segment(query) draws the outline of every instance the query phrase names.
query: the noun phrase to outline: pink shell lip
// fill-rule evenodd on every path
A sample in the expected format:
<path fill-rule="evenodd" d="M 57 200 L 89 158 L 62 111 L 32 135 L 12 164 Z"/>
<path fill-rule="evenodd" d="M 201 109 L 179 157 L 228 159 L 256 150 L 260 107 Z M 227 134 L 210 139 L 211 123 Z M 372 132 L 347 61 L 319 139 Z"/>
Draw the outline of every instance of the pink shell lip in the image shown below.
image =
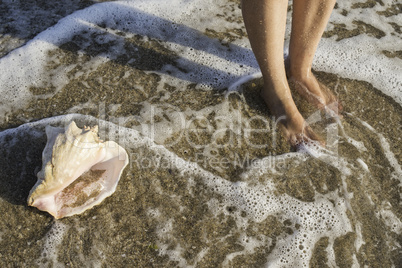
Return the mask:
<path fill-rule="evenodd" d="M 49 178 L 54 180 L 49 184 L 46 180 L 45 176 L 46 159 L 50 158 L 47 154 L 51 153 L 51 160 L 55 157 L 53 153 L 57 136 L 62 135 L 69 136 L 64 134 L 78 129 L 73 121 L 63 132 L 60 128 L 47 127 L 46 131 L 48 138 L 48 142 L 43 152 L 43 166 L 41 172 L 38 173 L 38 181 L 32 189 L 28 198 L 28 205 L 36 207 L 41 210 L 49 213 L 57 219 L 70 216 L 81 213 L 99 204 L 107 197 L 113 194 L 116 189 L 119 180 L 124 169 L 128 163 L 128 156 L 126 151 L 116 143 L 112 141 L 103 142 L 98 139 L 95 143 L 102 143 L 102 146 L 91 146 L 90 141 L 83 146 L 73 147 L 73 150 L 77 150 L 84 154 L 89 153 L 88 149 L 92 149 L 97 150 L 95 159 L 90 160 L 77 169 L 81 169 L 75 177 L 61 178 Z M 86 128 L 80 133 L 84 133 L 93 130 L 94 134 L 97 134 L 97 126 L 92 128 Z M 65 137 L 67 142 L 77 143 L 76 139 L 70 139 Z M 52 176 L 54 167 L 52 162 L 50 166 Z M 35 193 L 40 187 L 39 194 Z M 65 164 L 70 166 L 70 163 Z"/>

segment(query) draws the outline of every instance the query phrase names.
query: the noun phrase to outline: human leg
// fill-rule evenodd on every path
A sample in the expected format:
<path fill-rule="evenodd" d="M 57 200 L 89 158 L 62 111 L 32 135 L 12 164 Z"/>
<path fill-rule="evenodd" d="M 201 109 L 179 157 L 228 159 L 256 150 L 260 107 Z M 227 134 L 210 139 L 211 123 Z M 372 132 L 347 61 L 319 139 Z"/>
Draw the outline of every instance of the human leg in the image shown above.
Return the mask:
<path fill-rule="evenodd" d="M 289 50 L 289 56 L 287 64 L 287 70 L 289 78 L 294 82 L 296 88 L 301 95 L 311 103 L 322 109 L 327 108 L 338 113 L 339 104 L 336 98 L 325 85 L 319 83 L 311 71 L 314 55 L 326 26 L 332 11 L 335 4 L 335 0 L 293 0 L 292 29 Z"/>
<path fill-rule="evenodd" d="M 256 57 L 262 73 L 264 81 L 264 87 L 261 93 L 264 100 L 273 114 L 276 118 L 282 118 L 280 125 L 287 139 L 294 145 L 306 139 L 319 140 L 319 137 L 306 125 L 305 121 L 296 106 L 291 95 L 290 89 L 287 81 L 283 56 L 284 37 L 286 25 L 286 20 L 288 0 L 242 0 L 242 7 L 243 17 L 249 38 L 251 46 Z"/>

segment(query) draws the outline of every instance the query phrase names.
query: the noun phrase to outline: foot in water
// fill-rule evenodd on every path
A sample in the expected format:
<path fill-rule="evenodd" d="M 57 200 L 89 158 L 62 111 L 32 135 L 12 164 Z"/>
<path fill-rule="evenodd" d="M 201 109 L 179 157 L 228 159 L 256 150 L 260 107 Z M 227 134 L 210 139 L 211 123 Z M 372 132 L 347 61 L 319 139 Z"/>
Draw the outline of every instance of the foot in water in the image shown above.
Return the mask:
<path fill-rule="evenodd" d="M 286 72 L 289 82 L 301 96 L 311 104 L 315 106 L 321 110 L 323 110 L 332 116 L 336 116 L 341 117 L 342 106 L 336 96 L 332 93 L 328 87 L 318 81 L 312 72 L 310 71 L 305 74 L 301 74 L 296 72 L 291 72 L 290 61 L 287 57 L 285 60 Z"/>
<path fill-rule="evenodd" d="M 325 143 L 320 136 L 316 134 L 306 122 L 298 110 L 294 102 L 289 88 L 287 87 L 278 90 L 278 87 L 270 87 L 264 82 L 264 88 L 261 92 L 261 96 L 269 108 L 270 112 L 276 117 L 276 124 L 293 147 L 296 147 L 302 143 L 314 141 L 318 142 L 321 146 L 325 146 Z"/>

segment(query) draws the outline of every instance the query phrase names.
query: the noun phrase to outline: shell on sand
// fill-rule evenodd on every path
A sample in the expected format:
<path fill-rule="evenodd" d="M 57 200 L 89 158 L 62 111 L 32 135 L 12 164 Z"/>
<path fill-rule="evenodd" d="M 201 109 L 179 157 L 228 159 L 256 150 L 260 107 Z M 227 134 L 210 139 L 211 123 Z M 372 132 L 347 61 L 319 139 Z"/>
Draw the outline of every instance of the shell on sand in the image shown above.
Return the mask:
<path fill-rule="evenodd" d="M 28 205 L 36 207 L 53 215 L 56 219 L 81 213 L 100 203 L 107 197 L 114 193 L 123 170 L 128 163 L 128 156 L 126 152 L 123 148 L 113 141 L 104 142 L 99 139 L 98 134 L 98 126 L 90 128 L 85 126 L 83 129 L 78 128 L 75 122 L 71 122 L 65 129 L 48 126 L 46 127 L 47 143 L 42 154 L 42 169 L 37 173 L 38 180 L 31 190 L 28 197 Z"/>

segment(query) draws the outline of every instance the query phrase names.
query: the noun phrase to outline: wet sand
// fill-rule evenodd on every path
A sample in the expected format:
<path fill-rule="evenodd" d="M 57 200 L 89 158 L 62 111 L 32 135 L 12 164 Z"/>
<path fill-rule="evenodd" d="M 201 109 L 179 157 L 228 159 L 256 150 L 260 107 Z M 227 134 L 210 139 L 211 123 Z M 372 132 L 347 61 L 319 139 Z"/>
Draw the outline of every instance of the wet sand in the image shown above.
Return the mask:
<path fill-rule="evenodd" d="M 148 146 L 132 147 L 121 136 L 117 137 L 125 146 L 132 160 L 124 172 L 115 193 L 101 204 L 82 214 L 56 221 L 48 214 L 26 205 L 26 199 L 30 189 L 36 182 L 36 173 L 41 167 L 41 154 L 46 142 L 43 125 L 7 134 L 7 129 L 46 118 L 73 113 L 92 116 L 118 125 L 124 117 L 124 128 L 138 128 L 142 122 L 138 118 L 146 102 L 162 109 L 161 113 L 144 121 L 164 122 L 173 121 L 167 105 L 171 105 L 188 116 L 194 122 L 189 128 L 178 130 L 159 142 L 168 150 L 184 160 L 198 163 L 201 168 L 230 182 L 242 181 L 250 185 L 263 185 L 269 181 L 275 186 L 277 196 L 285 195 L 312 205 L 325 195 L 331 202 L 331 196 L 340 196 L 348 201 L 347 217 L 354 229 L 335 238 L 324 235 L 315 243 L 309 263 L 309 267 L 328 267 L 328 247 L 333 249 L 338 267 L 352 267 L 355 257 L 361 267 L 397 267 L 402 265 L 402 255 L 400 250 L 402 210 L 400 203 L 401 186 L 395 168 L 384 150 L 383 136 L 398 164 L 402 163 L 401 133 L 402 109 L 400 105 L 367 82 L 342 78 L 330 73 L 315 72 L 318 79 L 336 94 L 344 107 L 342 125 L 345 135 L 339 134 L 338 155 L 347 161 L 351 173 L 347 175 L 332 165 L 314 157 L 298 161 L 290 159 L 274 169 L 280 173 L 266 173 L 250 178 L 241 175 L 251 169 L 250 165 L 235 165 L 237 159 L 261 159 L 294 151 L 278 132 L 245 134 L 243 122 L 256 117 L 251 128 L 258 129 L 274 124 L 270 113 L 258 94 L 262 86 L 262 79 L 255 79 L 243 85 L 240 93 L 227 94 L 227 90 L 195 90 L 196 85 L 190 84 L 185 88 L 178 88 L 167 83 L 161 84 L 161 76 L 156 72 L 166 64 L 175 65 L 178 57 L 157 40 L 140 36 L 126 40 L 125 47 L 128 53 L 102 64 L 95 71 L 86 71 L 83 66 L 93 57 L 109 51 L 109 47 L 83 35 L 74 38 L 49 54 L 49 70 L 72 65 L 76 66 L 68 73 L 68 83 L 58 92 L 51 86 L 44 88 L 29 88 L 36 97 L 23 109 L 10 112 L 7 122 L 1 122 L 0 129 L 5 130 L 0 137 L 4 147 L 0 148 L 0 216 L 0 266 L 5 267 L 55 267 L 58 263 L 65 266 L 80 267 L 89 265 L 103 267 L 176 267 L 184 264 L 199 267 L 262 267 L 281 240 L 298 233 L 303 227 L 297 222 L 280 214 L 267 216 L 263 221 L 256 221 L 249 212 L 228 202 L 225 195 L 208 186 L 200 175 L 187 173 L 174 165 L 163 167 L 138 165 L 140 159 L 156 159 L 158 152 Z M 213 136 L 221 123 L 216 111 L 223 106 L 241 115 L 240 132 L 226 130 L 218 137 Z M 335 121 L 321 112 L 321 120 L 310 126 L 324 137 L 328 126 Z M 305 119 L 318 112 L 294 93 L 297 104 Z M 228 159 L 225 165 L 212 165 L 210 161 Z M 75 119 L 81 128 L 87 121 L 78 115 Z M 364 145 L 364 151 L 350 142 L 350 138 Z M 387 219 L 384 210 L 391 211 L 398 221 L 391 217 Z M 205 130 L 201 135 L 191 131 L 192 127 Z M 111 136 L 107 128 L 102 132 L 106 139 Z M 247 246 L 252 240 L 257 245 L 248 250 Z M 362 121 L 373 127 L 376 131 L 369 129 Z M 357 34 L 363 32 L 358 23 Z M 317 221 L 323 220 L 320 215 L 316 215 Z M 197 114 L 202 114 L 202 119 L 196 119 Z M 359 159 L 368 166 L 363 168 Z M 58 229 L 63 237 L 56 236 Z M 181 252 L 179 259 L 174 252 Z M 211 31 L 205 35 L 217 35 Z M 209 154 L 204 153 L 207 144 Z M 362 242 L 360 246 L 356 251 L 356 244 Z"/>

